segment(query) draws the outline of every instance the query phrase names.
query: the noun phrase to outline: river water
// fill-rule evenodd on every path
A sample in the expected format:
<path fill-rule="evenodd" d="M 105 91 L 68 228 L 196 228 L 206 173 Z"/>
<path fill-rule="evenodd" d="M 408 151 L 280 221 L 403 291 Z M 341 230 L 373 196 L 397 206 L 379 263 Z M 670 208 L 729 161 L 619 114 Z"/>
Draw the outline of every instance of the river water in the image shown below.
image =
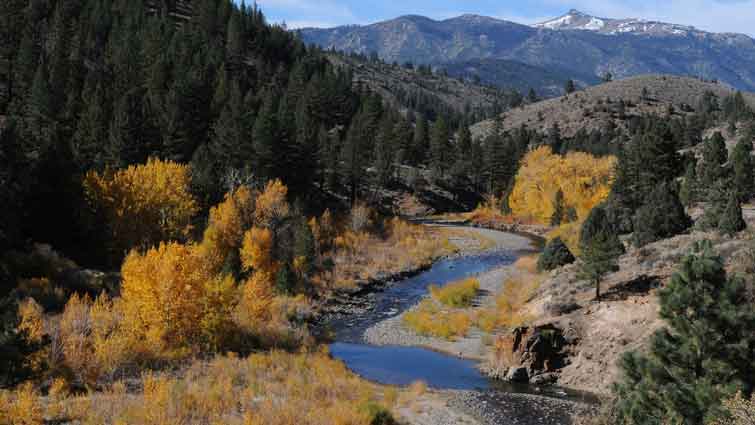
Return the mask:
<path fill-rule="evenodd" d="M 484 254 L 451 258 L 437 262 L 428 270 L 416 276 L 389 286 L 385 291 L 375 294 L 375 309 L 331 322 L 330 326 L 335 334 L 335 343 L 331 344 L 331 354 L 342 361 L 354 372 L 367 379 L 384 384 L 405 385 L 420 380 L 437 389 L 488 389 L 492 382 L 480 373 L 474 361 L 461 359 L 423 348 L 366 345 L 362 339 L 366 329 L 378 322 L 401 314 L 421 300 L 427 293 L 430 285 L 443 285 L 511 264 L 516 260 L 517 256 L 508 251 L 492 251 Z"/>

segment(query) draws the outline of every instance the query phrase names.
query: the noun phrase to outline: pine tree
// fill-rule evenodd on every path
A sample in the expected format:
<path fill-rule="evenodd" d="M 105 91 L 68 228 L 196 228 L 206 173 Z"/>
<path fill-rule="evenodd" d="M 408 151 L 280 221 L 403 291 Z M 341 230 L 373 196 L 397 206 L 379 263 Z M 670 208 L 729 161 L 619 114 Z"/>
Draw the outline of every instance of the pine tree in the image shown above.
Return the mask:
<path fill-rule="evenodd" d="M 242 93 L 238 81 L 231 83 L 228 100 L 222 107 L 220 115 L 214 124 L 209 147 L 213 157 L 221 164 L 239 169 L 250 164 L 254 157 L 253 141 L 251 128 L 255 121 L 252 110 L 245 115 L 245 107 Z"/>
<path fill-rule="evenodd" d="M 25 22 L 24 13 L 24 8 L 27 2 L 23 0 L 6 0 L 0 3 L 0 72 L 1 80 L 5 82 L 3 92 L 0 96 L 0 112 L 5 112 L 7 108 L 14 100 L 14 81 L 16 77 L 15 68 Z"/>
<path fill-rule="evenodd" d="M 679 193 L 679 199 L 685 207 L 689 207 L 698 200 L 697 193 L 697 189 L 696 162 L 691 162 L 687 167 L 681 185 Z"/>
<path fill-rule="evenodd" d="M 396 123 L 393 132 L 395 140 L 395 146 L 396 150 L 394 159 L 397 164 L 404 164 L 409 162 L 410 160 L 412 148 L 413 130 L 408 120 L 402 117 L 400 117 Z"/>
<path fill-rule="evenodd" d="M 596 286 L 596 300 L 600 299 L 600 288 L 603 277 L 608 273 L 617 270 L 617 257 L 624 253 L 624 247 L 610 222 L 603 206 L 596 206 L 590 213 L 581 228 L 579 245 L 581 252 L 580 258 L 582 262 L 579 274 L 580 278 L 589 280 Z"/>
<path fill-rule="evenodd" d="M 576 86 L 573 80 L 571 80 L 571 79 L 567 81 L 565 85 L 565 92 L 567 95 L 570 94 L 574 93 L 576 90 Z"/>
<path fill-rule="evenodd" d="M 554 122 L 550 129 L 548 130 L 548 134 L 546 142 L 552 149 L 553 153 L 562 153 L 562 145 L 563 141 L 561 135 L 561 131 L 559 126 L 557 122 Z"/>
<path fill-rule="evenodd" d="M 543 271 L 550 271 L 576 261 L 574 256 L 560 237 L 557 237 L 550 241 L 549 241 L 538 260 L 538 270 Z"/>
<path fill-rule="evenodd" d="M 449 142 L 450 136 L 449 131 L 444 118 L 440 117 L 436 121 L 432 126 L 430 138 L 430 162 L 431 168 L 443 176 L 449 165 L 449 159 L 451 156 L 451 148 Z"/>
<path fill-rule="evenodd" d="M 341 154 L 342 160 L 342 174 L 346 182 L 348 182 L 350 189 L 350 201 L 352 205 L 356 202 L 363 174 L 364 156 L 364 140 L 362 137 L 364 129 L 363 124 L 364 119 L 361 110 L 360 113 L 353 119 L 346 136 Z"/>
<path fill-rule="evenodd" d="M 47 72 L 47 64 L 41 63 L 37 69 L 30 92 L 25 113 L 26 117 L 26 122 L 27 134 L 34 139 L 35 150 L 48 148 L 51 142 L 54 120 L 55 120 L 52 93 L 52 89 L 49 82 L 49 76 Z"/>
<path fill-rule="evenodd" d="M 664 238 L 668 238 L 681 233 L 691 226 L 691 221 L 679 199 L 673 183 L 661 183 L 657 188 L 653 190 L 646 200 L 644 205 L 635 214 L 633 242 L 635 246 L 640 247 Z"/>
<path fill-rule="evenodd" d="M 118 168 L 133 164 L 145 163 L 153 148 L 151 139 L 152 135 L 149 126 L 149 118 L 145 115 L 142 103 L 143 91 L 137 88 L 126 93 L 118 103 L 114 112 L 109 131 L 109 143 L 105 150 L 107 159 L 106 164 Z"/>
<path fill-rule="evenodd" d="M 667 286 L 659 291 L 661 317 L 669 326 L 654 333 L 648 354 L 628 353 L 621 360 L 624 377 L 615 388 L 617 421 L 629 424 L 649 424 L 680 423 L 692 425 L 701 425 L 720 415 L 721 401 L 742 389 L 745 395 L 752 393 L 755 385 L 755 362 L 755 307 L 747 300 L 744 282 L 738 278 L 727 278 L 722 258 L 715 254 L 710 243 L 706 241 L 696 245 L 694 252 L 685 258 Z"/>
<path fill-rule="evenodd" d="M 554 211 L 551 217 L 550 224 L 554 227 L 560 226 L 565 218 L 566 213 L 565 208 L 564 195 L 560 188 L 556 193 L 553 203 L 554 207 Z"/>
<path fill-rule="evenodd" d="M 380 127 L 375 143 L 374 162 L 374 167 L 377 174 L 377 181 L 378 185 L 383 186 L 387 183 L 393 172 L 393 167 L 394 149 L 392 145 L 393 139 L 393 123 L 387 115 L 382 121 Z"/>
<path fill-rule="evenodd" d="M 299 266 L 299 272 L 307 276 L 314 270 L 316 258 L 315 243 L 314 237 L 305 217 L 300 217 L 297 221 L 294 231 L 294 247 L 293 252 L 295 261 Z"/>
<path fill-rule="evenodd" d="M 718 228 L 719 232 L 728 236 L 732 236 L 744 230 L 747 226 L 743 218 L 741 206 L 737 193 L 732 190 L 725 208 L 722 212 L 719 219 Z"/>
<path fill-rule="evenodd" d="M 458 160 L 465 161 L 469 159 L 471 154 L 472 144 L 472 136 L 469 127 L 466 123 L 462 123 L 460 127 L 458 132 L 457 145 L 457 152 L 456 159 Z"/>
<path fill-rule="evenodd" d="M 713 136 L 705 141 L 703 148 L 703 156 L 701 166 L 701 182 L 705 188 L 710 188 L 719 179 L 725 176 L 725 172 L 723 165 L 728 161 L 728 152 L 725 144 L 725 140 L 720 132 L 716 132 Z"/>
<path fill-rule="evenodd" d="M 730 184 L 727 179 L 718 179 L 713 185 L 705 191 L 705 201 L 706 201 L 704 213 L 702 217 L 696 221 L 696 227 L 704 231 L 708 231 L 718 229 L 719 224 L 724 211 L 728 204 L 729 200 Z"/>
<path fill-rule="evenodd" d="M 74 159 L 80 170 L 84 171 L 93 167 L 98 168 L 104 168 L 103 147 L 108 139 L 108 128 L 109 116 L 104 91 L 101 84 L 92 78 L 87 79 L 82 98 L 82 113 L 77 124 L 77 128 L 72 141 L 72 148 Z"/>
<path fill-rule="evenodd" d="M 535 88 L 529 88 L 527 99 L 529 103 L 535 103 L 539 101 L 539 99 L 535 90 L 533 89 Z"/>
<path fill-rule="evenodd" d="M 253 130 L 254 166 L 254 172 L 265 181 L 274 178 L 279 170 L 277 166 L 278 142 L 278 125 L 276 117 L 276 110 L 275 95 L 272 91 L 268 91 L 265 96 L 264 102 L 257 116 Z"/>
<path fill-rule="evenodd" d="M 613 223 L 622 223 L 619 229 L 624 233 L 631 233 L 632 222 L 631 218 L 636 210 L 643 205 L 645 196 L 649 195 L 660 183 L 674 181 L 681 171 L 681 159 L 678 153 L 678 147 L 671 134 L 661 129 L 636 134 L 632 140 L 619 151 L 616 169 L 616 176 L 610 197 L 611 218 Z"/>
<path fill-rule="evenodd" d="M 755 177 L 753 174 L 753 167 L 755 167 L 755 162 L 752 157 L 753 144 L 751 140 L 742 139 L 736 146 L 732 154 L 731 161 L 731 165 L 733 173 L 733 185 L 741 202 L 747 202 L 755 193 Z"/>
<path fill-rule="evenodd" d="M 616 236 L 605 232 L 602 232 L 592 237 L 586 244 L 580 246 L 581 252 L 580 258 L 582 262 L 579 271 L 579 277 L 589 281 L 595 286 L 595 300 L 601 300 L 601 283 L 606 274 L 617 271 L 618 269 L 617 258 L 622 254 L 624 250 L 623 246 Z"/>
<path fill-rule="evenodd" d="M 413 147 L 410 159 L 410 164 L 417 165 L 423 163 L 429 150 L 428 123 L 423 115 L 418 116 L 415 124 L 413 140 Z"/>

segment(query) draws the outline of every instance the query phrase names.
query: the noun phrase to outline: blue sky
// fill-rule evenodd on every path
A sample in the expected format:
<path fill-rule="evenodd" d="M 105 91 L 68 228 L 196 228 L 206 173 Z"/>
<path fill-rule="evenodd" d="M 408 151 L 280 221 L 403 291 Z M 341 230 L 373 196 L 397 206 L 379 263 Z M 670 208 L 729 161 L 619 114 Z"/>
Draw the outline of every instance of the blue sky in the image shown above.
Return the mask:
<path fill-rule="evenodd" d="M 643 18 L 696 26 L 701 29 L 719 32 L 740 32 L 755 36 L 755 0 L 519 0 L 408 0 L 402 1 L 390 0 L 258 0 L 259 5 L 272 22 L 286 22 L 289 27 L 296 28 L 307 26 L 326 27 L 348 24 L 367 24 L 407 14 L 417 14 L 440 19 L 471 13 L 506 19 L 522 23 L 535 23 L 563 14 L 572 8 L 601 17 L 616 18 Z"/>

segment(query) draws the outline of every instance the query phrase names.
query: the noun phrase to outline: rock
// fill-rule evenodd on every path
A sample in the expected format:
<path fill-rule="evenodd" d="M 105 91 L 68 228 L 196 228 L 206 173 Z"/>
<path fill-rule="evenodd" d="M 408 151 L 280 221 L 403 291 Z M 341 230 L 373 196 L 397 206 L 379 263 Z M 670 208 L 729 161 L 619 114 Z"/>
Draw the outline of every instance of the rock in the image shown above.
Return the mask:
<path fill-rule="evenodd" d="M 555 373 L 545 373 L 533 377 L 530 379 L 530 383 L 536 385 L 549 385 L 555 383 L 558 379 L 558 375 Z"/>
<path fill-rule="evenodd" d="M 527 368 L 521 366 L 519 367 L 514 367 L 510 368 L 506 376 L 506 380 L 511 382 L 518 383 L 527 383 L 529 380 L 529 374 Z"/>

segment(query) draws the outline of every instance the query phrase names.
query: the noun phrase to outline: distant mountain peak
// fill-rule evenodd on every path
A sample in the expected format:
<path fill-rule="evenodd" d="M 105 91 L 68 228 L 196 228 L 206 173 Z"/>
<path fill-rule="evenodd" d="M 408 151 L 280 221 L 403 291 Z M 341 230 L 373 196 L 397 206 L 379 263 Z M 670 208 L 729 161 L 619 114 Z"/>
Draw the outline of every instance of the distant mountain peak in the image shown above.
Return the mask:
<path fill-rule="evenodd" d="M 630 33 L 635 34 L 685 36 L 692 34 L 701 32 L 690 26 L 680 25 L 634 18 L 620 19 L 603 18 L 594 16 L 572 8 L 568 13 L 553 19 L 533 25 L 536 28 L 556 30 L 581 30 L 597 32 L 604 34 L 613 35 Z"/>

